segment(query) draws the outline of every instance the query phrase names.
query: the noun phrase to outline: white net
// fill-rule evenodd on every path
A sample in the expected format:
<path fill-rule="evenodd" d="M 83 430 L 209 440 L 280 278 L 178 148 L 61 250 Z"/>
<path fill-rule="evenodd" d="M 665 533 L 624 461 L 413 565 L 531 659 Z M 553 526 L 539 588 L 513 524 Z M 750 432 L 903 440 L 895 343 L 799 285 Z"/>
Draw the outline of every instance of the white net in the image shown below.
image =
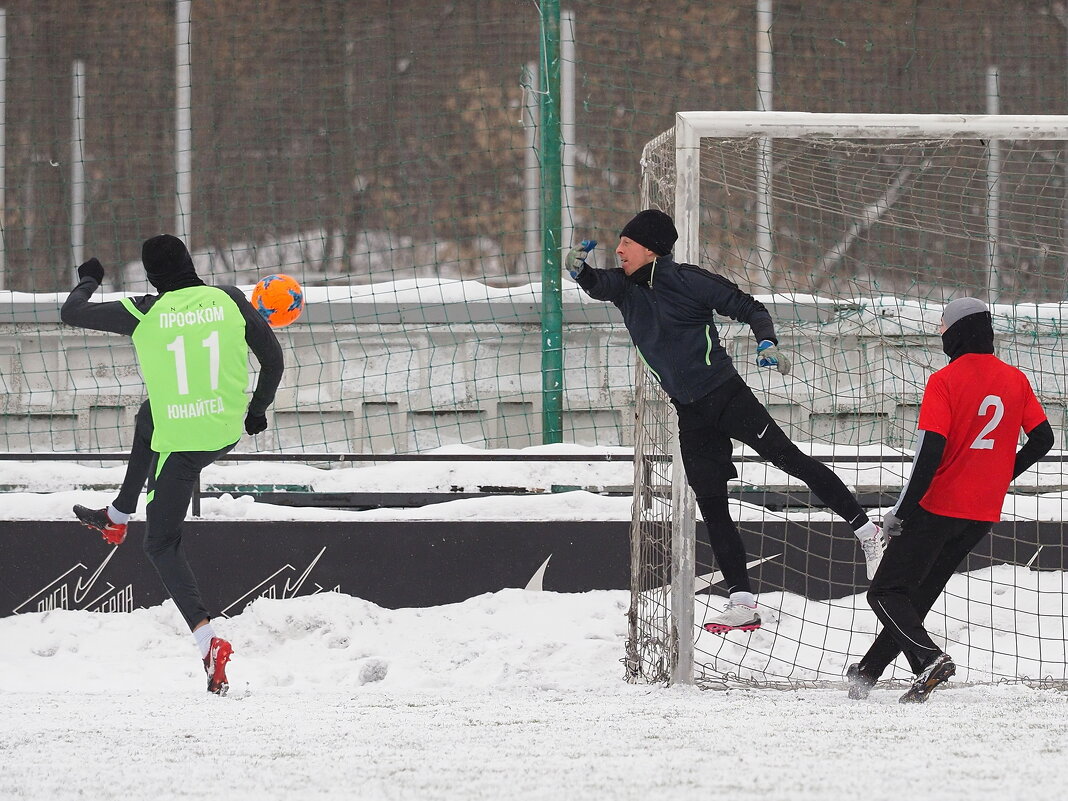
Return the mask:
<path fill-rule="evenodd" d="M 992 299 L 999 356 L 1029 374 L 1061 443 L 1066 401 L 1062 306 L 1068 269 L 1065 143 L 1044 138 L 1004 139 L 934 136 L 912 131 L 898 137 L 702 137 L 698 153 L 699 198 L 693 262 L 726 276 L 766 303 L 796 367 L 789 377 L 754 369 L 750 330 L 727 319 L 717 319 L 724 343 L 745 379 L 800 448 L 826 461 L 876 518 L 894 502 L 908 471 L 920 399 L 928 376 L 946 363 L 937 330 L 942 305 L 951 298 L 971 295 Z M 695 679 L 710 686 L 737 681 L 767 685 L 841 681 L 846 666 L 866 652 L 879 627 L 863 596 L 868 584 L 853 532 L 809 495 L 808 488 L 739 447 L 735 452 L 740 478 L 731 485 L 731 509 L 746 545 L 764 624 L 755 634 L 709 635 L 699 626 L 724 603 L 702 522 L 696 528 Z M 1059 456 L 1052 455 L 1013 484 L 1003 517 L 939 598 L 925 623 L 953 655 L 962 681 L 1066 682 L 1064 552 L 1061 535 L 1063 474 Z M 671 499 L 643 505 L 637 500 L 669 490 L 674 416 L 650 411 L 671 406 L 648 374 L 640 377 L 636 463 L 656 453 L 665 467 L 636 476 L 630 644 L 642 643 L 640 660 L 628 649 L 628 676 L 638 680 L 669 681 L 677 648 L 668 587 L 672 587 Z M 674 128 L 651 141 L 642 155 L 643 206 L 662 208 L 685 220 L 678 193 Z M 901 659 L 883 678 L 911 677 Z"/>
<path fill-rule="evenodd" d="M 749 291 L 811 293 L 847 299 L 883 294 L 941 300 L 948 294 L 995 294 L 995 300 L 1008 303 L 1061 301 L 1066 296 L 1068 264 L 1064 143 L 1043 141 L 990 141 L 951 139 L 884 140 L 775 139 L 771 147 L 771 178 L 774 248 L 765 270 L 759 257 L 757 164 L 762 138 L 701 140 L 700 258 Z M 671 130 L 647 147 L 643 160 L 652 204 L 674 209 L 675 142 Z"/>
<path fill-rule="evenodd" d="M 648 379 L 647 371 L 640 367 L 637 374 L 636 406 L 639 413 L 636 421 L 634 494 L 632 512 L 631 556 L 631 602 L 628 614 L 628 638 L 626 648 L 626 676 L 628 681 L 657 683 L 672 681 L 678 654 L 678 627 L 671 615 L 670 587 L 672 556 L 672 511 L 671 452 L 675 427 L 674 412 L 659 386 Z"/>

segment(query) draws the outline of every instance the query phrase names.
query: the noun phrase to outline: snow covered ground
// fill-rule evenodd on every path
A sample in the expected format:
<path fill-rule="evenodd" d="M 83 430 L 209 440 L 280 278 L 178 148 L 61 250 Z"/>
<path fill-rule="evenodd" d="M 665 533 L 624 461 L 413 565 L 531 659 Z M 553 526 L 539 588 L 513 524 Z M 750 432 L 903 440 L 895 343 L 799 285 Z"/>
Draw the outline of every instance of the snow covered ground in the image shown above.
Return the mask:
<path fill-rule="evenodd" d="M 230 698 L 209 697 L 194 646 L 172 603 L 120 615 L 57 611 L 0 618 L 0 799 L 356 798 L 361 799 L 741 799 L 1061 799 L 1068 779 L 1068 692 L 1013 684 L 946 687 L 923 706 L 899 706 L 900 688 L 878 687 L 867 702 L 849 701 L 842 687 L 794 690 L 706 690 L 633 686 L 622 681 L 628 595 L 619 591 L 573 594 L 505 590 L 441 608 L 390 610 L 334 592 L 285 600 L 260 599 L 216 628 L 235 645 Z M 242 518 L 324 515 L 368 519 L 627 519 L 630 501 L 577 492 L 537 497 L 459 501 L 422 509 L 363 512 L 306 511 L 251 503 L 249 498 L 205 499 L 205 517 Z M 0 463 L 0 484 L 24 489 L 4 495 L 1 519 L 69 519 L 71 502 L 102 504 L 110 500 L 123 468 Z M 444 467 L 405 464 L 325 471 L 298 465 L 216 465 L 205 480 L 234 483 L 294 483 L 369 488 L 405 477 L 411 490 L 476 482 L 471 464 Z M 757 635 L 731 634 L 722 648 L 762 662 L 782 644 L 799 641 L 798 619 L 826 615 L 826 637 L 814 645 L 839 652 L 833 616 L 863 606 L 863 599 L 844 599 L 819 606 L 776 594 L 767 629 Z M 629 463 L 598 466 L 540 467 L 519 467 L 527 480 L 553 484 L 628 483 Z M 1034 591 L 1004 566 L 953 580 L 990 587 L 1011 586 L 1013 605 Z M 1007 513 L 1058 520 L 1060 496 L 1013 500 Z M 948 615 L 958 628 L 944 632 L 964 642 L 978 611 Z M 1063 660 L 1065 630 L 1039 647 Z"/>
<path fill-rule="evenodd" d="M 64 611 L 0 619 L 0 799 L 330 798 L 391 799 L 647 799 L 657 795 L 680 799 L 734 798 L 751 799 L 1060 799 L 1068 776 L 1068 694 L 1012 684 L 940 690 L 926 706 L 899 706 L 899 690 L 877 689 L 867 702 L 849 701 L 842 689 L 707 691 L 630 686 L 621 680 L 627 594 L 617 591 L 568 595 L 507 590 L 451 606 L 416 610 L 385 610 L 348 596 L 329 594 L 280 601 L 262 599 L 219 627 L 234 643 L 231 698 L 207 696 L 194 648 L 171 604 L 119 616 Z"/>

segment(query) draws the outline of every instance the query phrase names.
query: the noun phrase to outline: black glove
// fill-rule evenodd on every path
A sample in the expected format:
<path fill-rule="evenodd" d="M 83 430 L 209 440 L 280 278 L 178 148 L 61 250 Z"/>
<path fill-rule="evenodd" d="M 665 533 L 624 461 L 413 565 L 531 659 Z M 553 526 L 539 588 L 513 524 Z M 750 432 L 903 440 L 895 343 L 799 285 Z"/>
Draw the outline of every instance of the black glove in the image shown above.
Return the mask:
<path fill-rule="evenodd" d="M 261 414 L 257 415 L 250 412 L 246 416 L 244 424 L 247 433 L 253 436 L 265 430 L 268 426 L 266 415 Z"/>
<path fill-rule="evenodd" d="M 102 284 L 103 279 L 105 272 L 103 267 L 97 258 L 94 257 L 82 264 L 77 269 L 79 279 L 91 278 L 98 284 Z"/>

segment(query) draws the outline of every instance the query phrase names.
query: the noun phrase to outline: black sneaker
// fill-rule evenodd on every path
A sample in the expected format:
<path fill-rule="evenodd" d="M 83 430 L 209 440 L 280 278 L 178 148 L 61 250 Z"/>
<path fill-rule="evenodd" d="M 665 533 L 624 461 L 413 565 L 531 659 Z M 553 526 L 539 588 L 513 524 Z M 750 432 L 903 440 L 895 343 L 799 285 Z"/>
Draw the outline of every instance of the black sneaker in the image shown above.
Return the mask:
<path fill-rule="evenodd" d="M 73 512 L 83 525 L 101 534 L 108 543 L 118 545 L 124 541 L 127 531 L 127 523 L 115 523 L 111 521 L 106 509 L 92 509 L 79 505 L 74 505 Z"/>
<path fill-rule="evenodd" d="M 848 698 L 855 700 L 862 700 L 867 698 L 872 687 L 876 684 L 877 680 L 867 669 L 862 667 L 860 663 L 853 663 L 847 668 L 846 678 L 848 685 Z"/>
<path fill-rule="evenodd" d="M 954 662 L 948 654 L 942 653 L 931 662 L 913 681 L 908 691 L 899 699 L 899 703 L 924 703 L 932 691 L 955 674 L 956 670 Z"/>

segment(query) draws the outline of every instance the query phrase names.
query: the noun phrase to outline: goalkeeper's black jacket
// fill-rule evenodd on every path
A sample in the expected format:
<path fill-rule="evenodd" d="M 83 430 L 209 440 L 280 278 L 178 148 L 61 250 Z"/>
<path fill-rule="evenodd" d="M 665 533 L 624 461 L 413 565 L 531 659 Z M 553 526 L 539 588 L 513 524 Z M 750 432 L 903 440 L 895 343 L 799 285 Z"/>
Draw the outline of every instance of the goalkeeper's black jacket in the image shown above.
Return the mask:
<path fill-rule="evenodd" d="M 773 322 L 765 306 L 727 279 L 692 265 L 676 263 L 670 256 L 658 258 L 628 276 L 622 268 L 598 269 L 587 266 L 576 274 L 576 281 L 591 298 L 611 302 L 619 308 L 639 355 L 671 398 L 682 404 L 692 403 L 717 389 L 738 374 L 731 359 L 721 343 L 712 315 L 718 313 L 749 325 L 757 342 L 768 340 L 777 343 Z"/>

